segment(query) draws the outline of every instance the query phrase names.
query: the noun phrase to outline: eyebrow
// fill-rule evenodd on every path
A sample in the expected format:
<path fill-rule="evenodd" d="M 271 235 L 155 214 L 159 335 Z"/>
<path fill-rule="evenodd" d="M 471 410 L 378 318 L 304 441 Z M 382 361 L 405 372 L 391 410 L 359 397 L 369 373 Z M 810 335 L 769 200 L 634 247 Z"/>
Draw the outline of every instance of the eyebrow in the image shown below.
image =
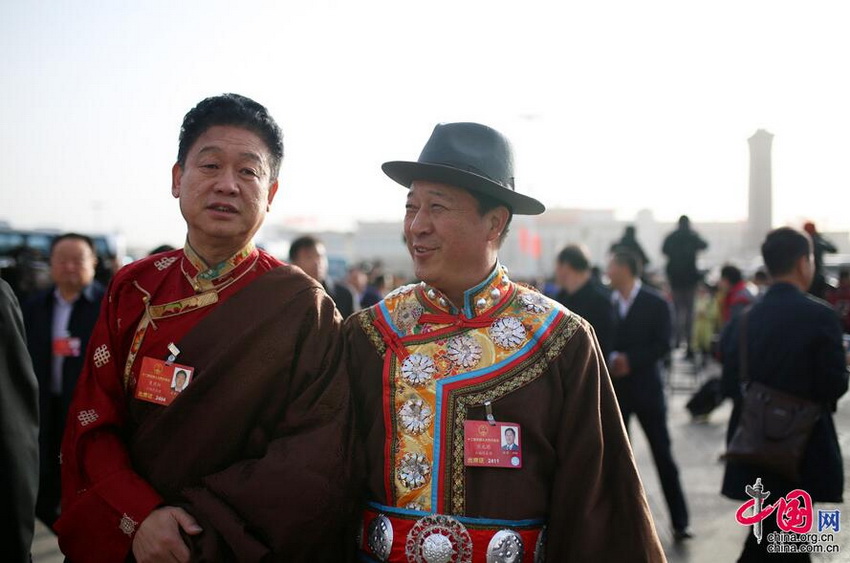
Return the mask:
<path fill-rule="evenodd" d="M 429 195 L 442 197 L 450 200 L 453 198 L 450 194 L 435 188 L 427 188 L 427 192 Z M 409 201 L 412 196 L 412 192 L 408 192 L 407 200 Z"/>
<path fill-rule="evenodd" d="M 263 163 L 262 157 L 254 152 L 247 151 L 239 153 L 240 157 L 249 159 L 258 163 Z M 202 155 L 208 153 L 214 153 L 223 152 L 221 148 L 217 146 L 211 145 L 203 147 L 198 151 L 198 155 Z"/>

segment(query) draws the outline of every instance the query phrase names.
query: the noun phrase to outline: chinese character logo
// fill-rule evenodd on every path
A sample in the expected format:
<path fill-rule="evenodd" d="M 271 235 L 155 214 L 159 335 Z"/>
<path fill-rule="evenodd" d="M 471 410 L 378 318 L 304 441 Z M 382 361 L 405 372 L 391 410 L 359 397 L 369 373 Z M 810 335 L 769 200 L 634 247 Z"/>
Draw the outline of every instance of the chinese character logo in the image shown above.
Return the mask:
<path fill-rule="evenodd" d="M 770 491 L 765 491 L 759 477 L 753 486 L 747 485 L 744 492 L 752 498 L 743 504 L 736 512 L 736 519 L 739 524 L 746 526 L 753 526 L 753 533 L 760 545 L 762 538 L 762 521 L 776 511 L 776 523 L 780 529 L 785 532 L 801 534 L 809 532 L 813 525 L 813 513 L 811 496 L 806 492 L 800 489 L 793 490 L 784 497 L 780 497 L 774 504 L 764 506 L 764 500 L 770 495 Z M 819 522 L 822 517 L 820 513 L 825 511 L 819 511 Z M 750 511 L 749 517 L 745 514 Z"/>
<path fill-rule="evenodd" d="M 831 529 L 836 533 L 840 531 L 840 510 L 836 509 L 834 510 L 818 510 L 818 532 L 822 532 L 825 530 Z"/>

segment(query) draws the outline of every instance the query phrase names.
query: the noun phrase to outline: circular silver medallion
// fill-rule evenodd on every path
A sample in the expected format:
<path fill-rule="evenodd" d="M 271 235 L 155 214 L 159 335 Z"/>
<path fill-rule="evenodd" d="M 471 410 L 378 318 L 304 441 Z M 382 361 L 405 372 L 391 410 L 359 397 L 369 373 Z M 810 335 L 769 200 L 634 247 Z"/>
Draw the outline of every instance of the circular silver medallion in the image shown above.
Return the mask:
<path fill-rule="evenodd" d="M 442 515 L 429 515 L 418 520 L 411 529 L 407 536 L 405 550 L 408 562 L 417 563 L 472 563 L 473 546 L 471 538 L 464 525 L 450 516 Z"/>
<path fill-rule="evenodd" d="M 459 367 L 467 369 L 475 367 L 479 362 L 481 358 L 482 352 L 481 346 L 477 343 L 473 337 L 468 334 L 464 334 L 451 338 L 447 343 L 447 356 L 452 363 Z"/>
<path fill-rule="evenodd" d="M 492 538 L 487 547 L 486 558 L 487 563 L 517 563 L 521 562 L 524 555 L 524 546 L 521 536 L 513 530 L 508 529 L 504 529 L 497 532 Z"/>
<path fill-rule="evenodd" d="M 525 341 L 526 335 L 526 330 L 521 321 L 514 317 L 503 317 L 498 319 L 489 327 L 488 331 L 490 336 L 499 347 L 505 349 L 511 349 L 519 347 Z"/>
<path fill-rule="evenodd" d="M 535 549 L 534 556 L 534 563 L 544 563 L 546 558 L 545 555 L 546 540 L 547 534 L 547 528 L 545 525 L 541 530 L 538 536 Z"/>
<path fill-rule="evenodd" d="M 435 363 L 431 357 L 421 354 L 411 354 L 402 362 L 401 371 L 403 379 L 409 384 L 417 387 L 426 384 L 436 374 L 437 370 Z"/>
<path fill-rule="evenodd" d="M 531 313 L 535 313 L 539 314 L 548 311 L 551 307 L 546 298 L 538 293 L 530 292 L 522 294 L 519 298 L 520 302 L 526 310 Z"/>
<path fill-rule="evenodd" d="M 414 434 L 420 434 L 426 430 L 430 425 L 433 415 L 432 409 L 420 399 L 410 399 L 402 405 L 399 411 L 399 417 L 401 420 L 403 428 L 409 433 Z"/>
<path fill-rule="evenodd" d="M 371 552 L 381 561 L 386 561 L 390 554 L 393 541 L 393 528 L 391 522 L 385 515 L 382 514 L 375 517 L 370 523 L 368 533 L 368 542 Z"/>
<path fill-rule="evenodd" d="M 420 487 L 425 484 L 429 476 L 431 468 L 430 464 L 424 455 L 416 453 L 408 453 L 403 456 L 398 465 L 397 469 L 399 478 L 404 486 L 409 489 L 414 489 Z"/>

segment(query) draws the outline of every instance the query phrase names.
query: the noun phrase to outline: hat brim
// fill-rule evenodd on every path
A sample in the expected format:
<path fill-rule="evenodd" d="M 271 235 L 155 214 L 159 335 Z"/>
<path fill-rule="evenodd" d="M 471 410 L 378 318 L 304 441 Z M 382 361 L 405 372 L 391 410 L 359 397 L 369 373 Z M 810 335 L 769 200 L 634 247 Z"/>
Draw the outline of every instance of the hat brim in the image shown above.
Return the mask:
<path fill-rule="evenodd" d="M 390 178 L 408 189 L 414 180 L 424 180 L 442 183 L 474 191 L 495 198 L 510 208 L 513 214 L 522 215 L 539 215 L 545 211 L 545 206 L 538 200 L 518 193 L 499 184 L 483 176 L 446 165 L 404 161 L 391 161 L 383 164 L 382 169 Z"/>

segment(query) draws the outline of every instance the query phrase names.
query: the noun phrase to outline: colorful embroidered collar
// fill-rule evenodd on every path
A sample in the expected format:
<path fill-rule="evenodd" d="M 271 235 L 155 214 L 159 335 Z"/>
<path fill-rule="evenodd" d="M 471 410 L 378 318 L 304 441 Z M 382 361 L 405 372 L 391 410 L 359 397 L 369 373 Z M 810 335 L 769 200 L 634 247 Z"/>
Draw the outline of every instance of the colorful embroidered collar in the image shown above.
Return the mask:
<path fill-rule="evenodd" d="M 247 272 L 257 260 L 259 253 L 253 241 L 249 242 L 246 246 L 227 259 L 211 267 L 203 260 L 191 246 L 187 240 L 183 250 L 182 270 L 187 280 L 198 293 L 211 290 L 220 290 L 234 282 Z"/>
<path fill-rule="evenodd" d="M 499 303 L 510 288 L 510 281 L 507 275 L 507 269 L 497 262 L 490 274 L 480 283 L 464 292 L 462 305 L 460 310 L 454 306 L 444 294 L 437 289 L 423 283 L 421 286 L 422 292 L 421 296 L 424 303 L 439 312 L 454 315 L 462 315 L 469 319 L 487 314 Z"/>

